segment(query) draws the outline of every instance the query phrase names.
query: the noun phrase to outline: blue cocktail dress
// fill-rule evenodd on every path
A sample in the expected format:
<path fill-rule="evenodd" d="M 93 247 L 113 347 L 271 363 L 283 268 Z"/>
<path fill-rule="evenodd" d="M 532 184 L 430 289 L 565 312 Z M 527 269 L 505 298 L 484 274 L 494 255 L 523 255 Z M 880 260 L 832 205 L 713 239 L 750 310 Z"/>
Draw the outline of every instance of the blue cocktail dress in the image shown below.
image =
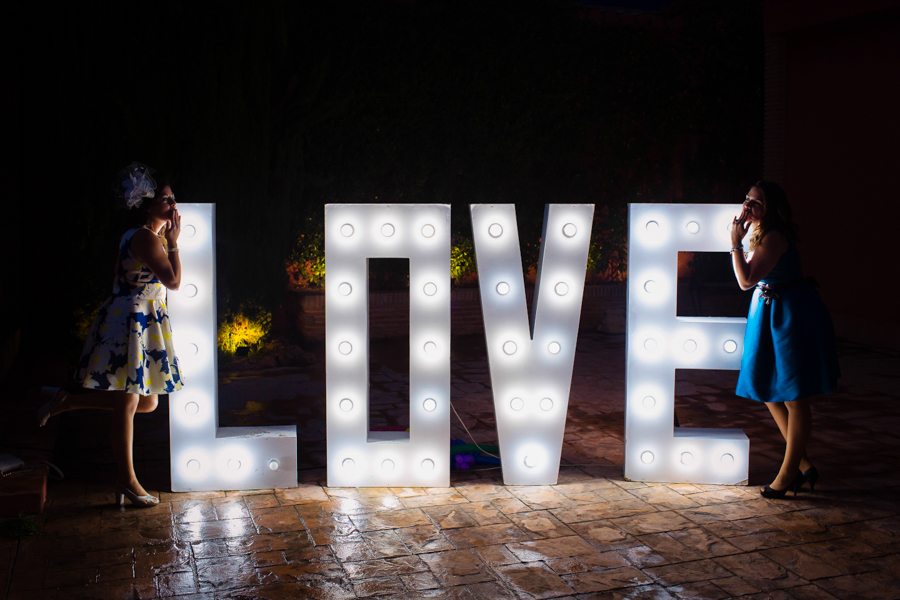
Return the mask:
<path fill-rule="evenodd" d="M 140 229 L 132 229 L 125 233 L 120 242 L 118 267 L 112 294 L 101 307 L 94 321 L 83 351 L 76 378 L 87 388 L 102 390 L 122 390 L 141 395 L 166 394 L 181 389 L 183 380 L 174 348 L 166 303 L 166 289 L 147 266 L 135 258 L 131 250 L 133 236 Z"/>
<path fill-rule="evenodd" d="M 803 276 L 799 252 L 793 239 L 786 235 L 789 245 L 774 268 L 760 283 L 771 285 L 777 290 L 777 297 L 767 302 L 758 286 L 754 292 L 748 315 L 741 365 L 736 391 L 736 395 L 764 402 L 786 402 L 831 392 L 835 387 L 840 374 L 837 358 L 833 325 L 828 311 L 816 290 L 807 283 L 795 284 L 779 289 L 778 285 L 796 281 Z"/>

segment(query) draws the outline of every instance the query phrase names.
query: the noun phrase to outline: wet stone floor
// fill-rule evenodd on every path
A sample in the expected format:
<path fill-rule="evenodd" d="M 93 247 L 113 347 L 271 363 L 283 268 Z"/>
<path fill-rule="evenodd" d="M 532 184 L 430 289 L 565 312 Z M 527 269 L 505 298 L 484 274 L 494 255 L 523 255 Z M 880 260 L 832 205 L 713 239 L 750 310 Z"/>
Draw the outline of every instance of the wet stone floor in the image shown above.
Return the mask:
<path fill-rule="evenodd" d="M 589 333 L 580 336 L 558 486 L 504 487 L 499 469 L 452 472 L 452 488 L 325 488 L 324 366 L 321 347 L 313 367 L 221 376 L 220 425 L 298 424 L 301 485 L 296 489 L 181 494 L 169 493 L 167 406 L 137 419 L 135 449 L 139 477 L 162 498 L 160 506 L 144 510 L 112 506 L 114 470 L 107 441 L 108 415 L 94 411 L 70 412 L 52 421 L 39 435 L 67 478 L 50 481 L 40 537 L 0 541 L 0 590 L 13 600 L 158 598 L 211 599 L 363 598 L 372 597 L 482 599 L 578 598 L 711 599 L 736 598 L 812 599 L 900 597 L 900 354 L 847 343 L 839 345 L 844 377 L 838 392 L 814 405 L 814 434 L 809 453 L 822 474 L 815 491 L 783 500 L 764 500 L 757 491 L 774 477 L 784 446 L 765 406 L 733 396 L 736 372 L 680 371 L 676 377 L 677 413 L 681 426 L 741 428 L 751 438 L 750 486 L 630 483 L 622 478 L 624 410 L 624 338 Z M 452 401 L 478 443 L 497 443 L 483 337 L 470 336 L 453 339 Z M 372 424 L 407 425 L 404 340 L 372 343 Z M 0 452 L 36 444 L 36 430 L 0 425 Z M 11 424 L 35 408 L 5 399 L 5 416 Z M 469 441 L 455 417 L 451 436 Z"/>

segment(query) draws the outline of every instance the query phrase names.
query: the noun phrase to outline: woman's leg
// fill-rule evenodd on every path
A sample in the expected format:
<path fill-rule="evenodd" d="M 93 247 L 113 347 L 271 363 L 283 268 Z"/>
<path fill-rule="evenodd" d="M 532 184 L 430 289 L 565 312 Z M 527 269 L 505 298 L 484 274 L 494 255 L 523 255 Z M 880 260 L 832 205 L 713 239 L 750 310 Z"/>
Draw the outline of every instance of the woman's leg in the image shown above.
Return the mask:
<path fill-rule="evenodd" d="M 801 460 L 806 454 L 806 448 L 811 432 L 811 417 L 810 402 L 808 397 L 791 402 L 785 403 L 788 416 L 785 457 L 779 474 L 770 486 L 776 489 L 785 489 L 796 476 L 800 468 Z"/>
<path fill-rule="evenodd" d="M 113 414 L 111 423 L 110 438 L 117 466 L 118 481 L 137 495 L 146 495 L 147 493 L 137 480 L 133 464 L 133 418 L 140 402 L 139 395 L 131 393 L 117 394 L 112 409 Z"/>
<path fill-rule="evenodd" d="M 767 402 L 766 405 L 770 411 L 785 441 L 788 439 L 788 408 L 785 403 L 779 402 Z M 801 458 L 799 467 L 801 471 L 805 471 L 809 469 L 813 466 L 805 451 Z"/>
<path fill-rule="evenodd" d="M 150 412 L 156 408 L 157 402 L 157 395 L 141 396 L 131 393 L 115 392 L 109 395 L 113 397 L 112 406 L 113 415 L 111 423 L 110 438 L 117 466 L 118 481 L 139 496 L 147 495 L 147 491 L 139 483 L 134 470 L 133 459 L 133 437 L 134 429 L 133 420 L 135 412 Z"/>

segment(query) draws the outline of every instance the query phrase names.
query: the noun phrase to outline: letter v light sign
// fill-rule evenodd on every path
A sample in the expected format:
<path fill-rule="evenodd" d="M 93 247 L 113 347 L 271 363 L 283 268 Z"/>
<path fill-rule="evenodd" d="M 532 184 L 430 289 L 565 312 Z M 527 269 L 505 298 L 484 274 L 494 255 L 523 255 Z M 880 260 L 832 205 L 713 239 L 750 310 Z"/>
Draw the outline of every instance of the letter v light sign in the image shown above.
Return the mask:
<path fill-rule="evenodd" d="M 514 205 L 477 205 L 470 205 L 485 331 L 504 482 L 508 485 L 553 484 L 557 482 L 577 338 L 594 207 L 588 204 L 546 205 L 530 327 L 526 304 L 524 281 Z"/>

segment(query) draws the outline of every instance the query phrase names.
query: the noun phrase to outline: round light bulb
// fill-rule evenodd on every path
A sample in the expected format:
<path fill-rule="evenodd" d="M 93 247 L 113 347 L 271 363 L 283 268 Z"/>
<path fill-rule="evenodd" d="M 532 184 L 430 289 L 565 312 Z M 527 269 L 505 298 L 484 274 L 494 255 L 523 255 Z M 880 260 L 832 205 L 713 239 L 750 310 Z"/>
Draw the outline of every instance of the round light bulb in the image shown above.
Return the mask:
<path fill-rule="evenodd" d="M 348 282 L 344 282 L 339 285 L 338 290 L 341 296 L 348 296 L 352 291 L 352 287 Z"/>
<path fill-rule="evenodd" d="M 573 223 L 568 223 L 563 226 L 562 232 L 565 236 L 570 238 L 575 236 L 577 232 L 577 228 Z"/>
<path fill-rule="evenodd" d="M 647 280 L 644 285 L 644 290 L 648 293 L 653 294 L 657 292 L 659 288 L 658 283 L 654 280 Z"/>
<path fill-rule="evenodd" d="M 501 295 L 505 295 L 509 293 L 510 287 L 508 283 L 504 282 L 497 283 L 496 289 L 497 293 Z"/>
<path fill-rule="evenodd" d="M 390 472 L 394 470 L 395 466 L 395 464 L 393 460 L 389 459 L 385 459 L 382 463 L 382 469 L 385 471 Z"/>
<path fill-rule="evenodd" d="M 529 468 L 534 468 L 538 463 L 537 458 L 533 456 L 529 455 L 524 458 L 524 464 Z"/>
<path fill-rule="evenodd" d="M 424 459 L 421 464 L 422 469 L 426 471 L 431 471 L 434 469 L 435 465 L 434 461 L 431 459 Z"/>
<path fill-rule="evenodd" d="M 681 455 L 681 463 L 685 465 L 688 465 L 692 463 L 694 459 L 693 454 L 689 452 L 683 452 Z"/>
<path fill-rule="evenodd" d="M 185 412 L 189 415 L 197 415 L 199 411 L 199 405 L 195 402 L 188 402 L 184 408 Z"/>
<path fill-rule="evenodd" d="M 727 340 L 723 346 L 724 351 L 728 353 L 733 353 L 737 350 L 737 345 L 735 341 L 731 340 Z"/>
<path fill-rule="evenodd" d="M 236 471 L 240 469 L 241 467 L 241 461 L 231 458 L 233 459 L 229 459 L 227 463 L 227 467 L 232 471 Z"/>
<path fill-rule="evenodd" d="M 656 401 L 654 397 L 650 396 L 647 396 L 643 398 L 642 403 L 645 408 L 650 409 L 656 406 Z"/>
<path fill-rule="evenodd" d="M 501 225 L 494 223 L 488 227 L 488 232 L 491 237 L 497 238 L 502 235 L 503 229 Z"/>
<path fill-rule="evenodd" d="M 647 231 L 652 234 L 658 233 L 660 229 L 659 223 L 655 220 L 651 220 L 646 223 L 645 227 Z"/>
<path fill-rule="evenodd" d="M 424 349 L 425 353 L 431 355 L 437 352 L 437 347 L 435 343 L 431 341 L 424 343 Z"/>
<path fill-rule="evenodd" d="M 514 397 L 510 402 L 510 408 L 515 411 L 520 411 L 524 406 L 524 401 L 518 397 Z"/>
<path fill-rule="evenodd" d="M 568 285 L 564 282 L 558 282 L 554 288 L 557 295 L 562 296 L 566 295 L 568 293 L 569 289 Z"/>
<path fill-rule="evenodd" d="M 652 463 L 654 459 L 654 457 L 653 453 L 649 451 L 646 451 L 641 454 L 641 461 L 646 464 Z"/>
<path fill-rule="evenodd" d="M 354 228 L 351 224 L 347 223 L 342 225 L 340 229 L 340 233 L 345 237 L 351 237 L 354 233 Z"/>
<path fill-rule="evenodd" d="M 553 403 L 552 399 L 548 398 L 543 398 L 540 402 L 539 407 L 544 411 L 550 411 L 553 407 Z"/>
<path fill-rule="evenodd" d="M 272 459 L 268 462 L 268 465 L 269 469 L 273 471 L 277 471 L 280 465 L 278 460 Z"/>
<path fill-rule="evenodd" d="M 353 408 L 353 401 L 348 398 L 343 398 L 339 403 L 339 408 L 344 412 L 350 412 Z"/>
<path fill-rule="evenodd" d="M 194 237 L 197 231 L 195 226 L 188 224 L 182 228 L 182 234 L 188 237 Z"/>
<path fill-rule="evenodd" d="M 187 347 L 188 351 L 187 352 L 188 355 L 195 356 L 199 354 L 199 347 L 197 344 L 193 343 L 189 343 Z"/>
<path fill-rule="evenodd" d="M 689 339 L 684 342 L 683 347 L 686 352 L 691 353 L 697 350 L 698 345 L 693 339 Z"/>
<path fill-rule="evenodd" d="M 425 284 L 423 288 L 425 295 L 430 296 L 434 296 L 437 290 L 437 286 L 433 283 L 430 282 Z"/>
<path fill-rule="evenodd" d="M 551 342 L 548 346 L 548 351 L 552 354 L 557 354 L 561 351 L 561 347 L 559 343 L 557 342 Z"/>
<path fill-rule="evenodd" d="M 395 229 L 393 225 L 389 223 L 386 223 L 382 226 L 381 231 L 382 235 L 386 237 L 390 237 L 394 235 Z"/>
<path fill-rule="evenodd" d="M 694 234 L 698 233 L 700 229 L 699 223 L 695 221 L 691 221 L 686 224 L 686 228 L 689 233 Z"/>
<path fill-rule="evenodd" d="M 347 355 L 351 353 L 352 349 L 352 345 L 348 342 L 344 341 L 339 344 L 339 352 L 343 355 Z"/>
<path fill-rule="evenodd" d="M 431 398 L 427 398 L 423 403 L 423 407 L 425 411 L 431 412 L 435 410 L 437 405 L 436 401 Z"/>
<path fill-rule="evenodd" d="M 200 470 L 201 466 L 200 462 L 196 459 L 192 459 L 187 462 L 186 466 L 189 471 L 196 472 Z"/>
<path fill-rule="evenodd" d="M 733 465 L 735 461 L 734 457 L 731 453 L 727 453 L 722 455 L 721 460 L 722 464 L 728 466 Z"/>
<path fill-rule="evenodd" d="M 341 463 L 343 468 L 349 470 L 354 468 L 355 466 L 355 461 L 351 458 L 346 458 Z"/>
<path fill-rule="evenodd" d="M 503 351 L 508 355 L 514 354 L 517 350 L 517 345 L 512 341 L 508 341 L 503 344 Z"/>
<path fill-rule="evenodd" d="M 646 351 L 652 352 L 656 350 L 658 346 L 658 344 L 656 340 L 652 338 L 649 338 L 644 341 L 643 345 Z"/>
<path fill-rule="evenodd" d="M 422 227 L 421 232 L 424 237 L 429 238 L 433 237 L 435 233 L 435 228 L 431 224 L 427 224 Z"/>
<path fill-rule="evenodd" d="M 198 292 L 198 288 L 193 284 L 189 284 L 184 287 L 184 293 L 186 297 L 192 298 L 196 296 Z"/>

